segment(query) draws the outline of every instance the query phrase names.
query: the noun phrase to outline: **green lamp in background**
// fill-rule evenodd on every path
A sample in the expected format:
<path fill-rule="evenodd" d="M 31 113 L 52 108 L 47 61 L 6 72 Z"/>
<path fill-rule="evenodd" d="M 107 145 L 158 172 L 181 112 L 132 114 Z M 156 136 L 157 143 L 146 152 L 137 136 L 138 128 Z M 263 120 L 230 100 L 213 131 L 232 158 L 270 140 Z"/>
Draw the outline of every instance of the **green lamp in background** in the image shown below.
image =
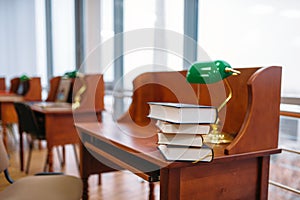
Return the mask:
<path fill-rule="evenodd" d="M 63 77 L 66 78 L 76 78 L 79 72 L 77 70 L 73 70 L 75 71 L 66 72 Z"/>
<path fill-rule="evenodd" d="M 232 75 L 237 75 L 241 73 L 233 68 L 226 62 L 221 60 L 217 60 L 212 62 L 201 62 L 192 64 L 187 73 L 186 79 L 190 83 L 209 84 L 216 83 L 223 80 L 228 89 L 229 92 L 227 97 L 224 101 L 218 108 L 218 112 L 228 103 L 232 96 L 232 90 L 226 78 Z M 212 125 L 212 129 L 210 133 L 205 137 L 205 142 L 216 144 L 226 143 L 230 143 L 233 138 L 230 134 L 225 133 L 219 130 L 219 126 L 220 120 L 219 122 L 219 118 L 216 123 Z"/>

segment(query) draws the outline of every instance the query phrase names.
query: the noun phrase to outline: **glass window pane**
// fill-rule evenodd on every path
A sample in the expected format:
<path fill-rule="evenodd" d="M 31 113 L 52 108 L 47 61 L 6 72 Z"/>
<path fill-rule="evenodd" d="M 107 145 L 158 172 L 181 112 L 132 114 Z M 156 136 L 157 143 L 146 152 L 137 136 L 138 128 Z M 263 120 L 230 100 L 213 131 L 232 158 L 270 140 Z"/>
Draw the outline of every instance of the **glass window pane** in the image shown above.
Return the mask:
<path fill-rule="evenodd" d="M 279 1 L 275 0 L 265 1 L 255 0 L 247 1 L 231 0 L 227 1 L 217 0 L 212 0 L 208 1 L 200 1 L 199 6 L 199 43 L 208 53 L 212 60 L 218 59 L 222 59 L 227 61 L 234 67 L 270 66 L 275 65 L 283 66 L 283 71 L 282 96 L 289 96 L 300 97 L 300 80 L 298 76 L 299 72 L 299 67 L 297 61 L 298 54 L 300 47 L 300 1 L 296 0 Z"/>
<path fill-rule="evenodd" d="M 48 83 L 47 70 L 47 64 L 46 35 L 46 29 L 45 8 L 45 0 L 35 0 L 35 13 L 36 33 L 36 46 L 37 52 L 36 50 L 37 68 L 37 75 L 38 73 L 41 78 L 43 88 L 44 87 L 46 87 Z"/>
<path fill-rule="evenodd" d="M 101 30 L 100 34 L 101 38 L 101 43 L 100 47 L 106 47 L 105 49 L 101 49 L 101 65 L 104 69 L 103 73 L 105 82 L 112 82 L 114 78 L 114 66 L 112 62 L 114 54 L 113 48 L 114 24 L 113 10 L 114 6 L 114 1 L 112 0 L 101 0 L 101 17 L 100 15 L 101 21 Z"/>
<path fill-rule="evenodd" d="M 124 37 L 124 75 L 129 77 L 124 79 L 127 87 L 131 87 L 131 81 L 139 74 L 148 71 L 152 71 L 179 70 L 183 68 L 182 64 L 183 48 L 183 41 L 184 1 L 182 0 L 124 0 L 124 30 L 125 34 L 130 32 L 129 35 L 134 35 L 136 30 L 136 37 Z M 170 39 L 170 30 L 172 35 L 183 36 L 175 41 Z M 139 41 L 141 45 L 137 45 L 135 49 L 131 49 L 130 45 L 138 43 Z M 178 52 L 174 53 L 174 47 Z M 143 32 L 146 34 L 139 34 Z"/>
<path fill-rule="evenodd" d="M 66 72 L 75 70 L 75 37 L 74 6 L 74 0 L 63 0 L 65 1 L 57 0 L 52 0 L 52 22 L 53 56 L 53 72 L 54 76 L 62 75 Z"/>

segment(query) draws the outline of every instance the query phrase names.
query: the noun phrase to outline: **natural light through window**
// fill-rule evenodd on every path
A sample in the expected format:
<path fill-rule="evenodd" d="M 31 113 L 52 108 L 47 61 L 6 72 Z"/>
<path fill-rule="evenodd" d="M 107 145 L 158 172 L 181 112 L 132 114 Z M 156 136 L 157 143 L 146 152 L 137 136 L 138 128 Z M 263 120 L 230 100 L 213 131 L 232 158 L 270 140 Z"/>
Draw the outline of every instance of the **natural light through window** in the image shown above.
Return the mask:
<path fill-rule="evenodd" d="M 300 1 L 296 0 L 279 1 L 275 0 L 265 1 L 256 0 L 248 1 L 230 0 L 226 1 L 218 0 L 211 0 L 209 1 L 200 1 L 199 12 L 199 43 L 213 60 L 220 59 L 226 60 L 234 67 L 246 67 L 269 66 L 275 65 L 282 66 L 282 96 L 287 96 L 300 97 L 300 80 L 298 76 L 299 72 L 299 68 L 297 60 L 300 49 Z"/>

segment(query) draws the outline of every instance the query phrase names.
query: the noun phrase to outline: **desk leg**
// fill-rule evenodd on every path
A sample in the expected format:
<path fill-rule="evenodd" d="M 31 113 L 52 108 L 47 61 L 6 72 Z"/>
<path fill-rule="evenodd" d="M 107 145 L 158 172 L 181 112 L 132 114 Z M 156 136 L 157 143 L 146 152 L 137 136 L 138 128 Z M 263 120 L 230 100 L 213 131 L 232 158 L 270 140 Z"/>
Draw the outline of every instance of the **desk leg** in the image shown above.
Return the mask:
<path fill-rule="evenodd" d="M 83 187 L 82 200 L 88 200 L 89 196 L 88 195 L 88 178 L 81 178 L 83 183 Z"/>
<path fill-rule="evenodd" d="M 265 156 L 260 158 L 261 165 L 260 178 L 260 183 L 259 181 L 260 187 L 260 199 L 268 199 L 268 192 L 269 180 L 269 176 L 270 156 Z"/>
<path fill-rule="evenodd" d="M 168 169 L 169 168 L 164 168 L 160 170 L 160 199 L 166 200 L 170 199 L 171 200 L 179 200 L 180 196 L 180 169 L 176 168 Z"/>
<path fill-rule="evenodd" d="M 4 122 L 2 118 L 2 124 L 3 138 L 3 142 L 6 149 L 7 149 L 8 140 L 7 133 L 7 124 L 5 121 Z"/>
<path fill-rule="evenodd" d="M 23 132 L 20 128 L 19 126 L 19 139 L 20 137 L 19 142 L 19 149 L 20 165 L 20 170 L 23 171 L 24 171 L 24 146 L 23 142 L 24 144 L 23 137 Z"/>
<path fill-rule="evenodd" d="M 149 200 L 154 200 L 155 199 L 154 190 L 154 183 L 153 182 L 149 182 Z"/>
<path fill-rule="evenodd" d="M 89 188 L 88 181 L 90 172 L 89 167 L 90 167 L 89 164 L 90 163 L 92 159 L 91 156 L 87 150 L 81 142 L 80 143 L 80 173 L 83 184 L 83 189 L 82 200 L 88 200 L 88 186 Z"/>
<path fill-rule="evenodd" d="M 47 157 L 48 162 L 49 172 L 53 172 L 53 157 L 52 146 L 48 146 L 47 149 L 48 147 L 48 159 Z"/>

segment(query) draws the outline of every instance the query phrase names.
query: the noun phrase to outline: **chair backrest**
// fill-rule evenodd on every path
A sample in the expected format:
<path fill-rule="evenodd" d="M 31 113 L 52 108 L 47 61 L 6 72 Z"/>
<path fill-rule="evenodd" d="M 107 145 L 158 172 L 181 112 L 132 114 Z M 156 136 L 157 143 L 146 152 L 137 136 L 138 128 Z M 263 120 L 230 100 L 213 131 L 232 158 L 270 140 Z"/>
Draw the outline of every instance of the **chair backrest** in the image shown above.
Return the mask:
<path fill-rule="evenodd" d="M 9 165 L 9 161 L 7 152 L 5 147 L 4 144 L 2 135 L 0 135 L 0 172 L 2 172 L 7 169 Z"/>
<path fill-rule="evenodd" d="M 35 115 L 31 108 L 28 104 L 21 102 L 14 102 L 14 106 L 18 116 L 19 126 L 20 131 L 25 132 L 29 134 L 34 138 L 39 139 L 45 139 L 45 134 L 41 127 L 40 127 L 38 123 Z"/>
<path fill-rule="evenodd" d="M 47 98 L 45 101 L 54 102 L 56 98 L 59 85 L 61 78 L 61 76 L 55 76 L 57 77 L 52 77 L 50 80 L 49 85 L 50 83 L 50 86 Z"/>
<path fill-rule="evenodd" d="M 19 87 L 20 79 L 19 77 L 15 77 L 17 78 L 12 78 L 10 81 L 10 92 L 13 93 L 17 93 L 18 87 Z"/>
<path fill-rule="evenodd" d="M 0 77 L 0 90 L 3 90 L 1 91 L 6 90 L 6 84 L 5 80 L 6 82 L 5 77 Z"/>

